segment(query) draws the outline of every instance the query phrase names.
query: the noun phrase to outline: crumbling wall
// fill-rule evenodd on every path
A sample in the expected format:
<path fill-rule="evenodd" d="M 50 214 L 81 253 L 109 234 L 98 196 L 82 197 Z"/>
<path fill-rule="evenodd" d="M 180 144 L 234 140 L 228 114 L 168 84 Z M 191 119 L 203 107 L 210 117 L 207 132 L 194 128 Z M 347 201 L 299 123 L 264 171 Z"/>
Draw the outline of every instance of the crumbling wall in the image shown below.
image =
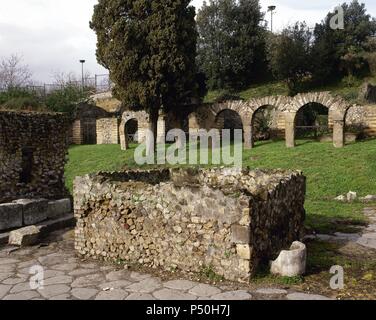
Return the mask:
<path fill-rule="evenodd" d="M 70 119 L 66 116 L 62 114 L 46 113 L 1 111 L 0 114 L 0 203 L 23 197 L 52 198 L 61 198 L 67 195 L 64 180 L 64 169 L 67 158 L 69 134 L 69 130 L 71 123 Z"/>
<path fill-rule="evenodd" d="M 304 220 L 305 177 L 299 172 L 275 171 L 256 171 L 224 169 L 211 170 L 176 170 L 132 171 L 121 173 L 108 174 L 104 173 L 76 178 L 74 186 L 75 216 L 77 220 L 75 247 L 80 255 L 114 262 L 119 259 L 152 267 L 162 267 L 167 270 L 176 269 L 199 272 L 204 268 L 208 268 L 230 280 L 248 280 L 253 274 L 261 261 L 276 258 L 281 249 L 286 248 L 299 237 Z"/>

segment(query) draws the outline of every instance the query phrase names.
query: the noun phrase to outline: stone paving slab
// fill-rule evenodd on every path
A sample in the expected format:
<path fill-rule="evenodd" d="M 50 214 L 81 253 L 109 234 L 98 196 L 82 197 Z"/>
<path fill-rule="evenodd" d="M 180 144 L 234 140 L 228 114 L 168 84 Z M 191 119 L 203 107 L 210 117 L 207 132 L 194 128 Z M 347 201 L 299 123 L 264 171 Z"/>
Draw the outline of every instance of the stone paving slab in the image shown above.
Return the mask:
<path fill-rule="evenodd" d="M 18 249 L 7 247 L 0 248 L 0 299 L 9 300 L 96 300 L 250 300 L 264 296 L 272 296 L 283 300 L 299 298 L 304 299 L 317 299 L 317 296 L 304 295 L 294 292 L 290 292 L 278 288 L 260 289 L 253 292 L 246 290 L 235 290 L 229 285 L 216 286 L 184 279 L 175 279 L 163 280 L 158 277 L 115 265 L 111 265 L 99 262 L 83 261 L 75 256 L 73 240 L 69 238 L 50 243 L 45 247 L 35 247 Z M 30 267 L 41 266 L 44 272 L 44 287 L 37 290 L 32 290 L 29 282 L 31 277 L 35 275 L 30 273 Z"/>

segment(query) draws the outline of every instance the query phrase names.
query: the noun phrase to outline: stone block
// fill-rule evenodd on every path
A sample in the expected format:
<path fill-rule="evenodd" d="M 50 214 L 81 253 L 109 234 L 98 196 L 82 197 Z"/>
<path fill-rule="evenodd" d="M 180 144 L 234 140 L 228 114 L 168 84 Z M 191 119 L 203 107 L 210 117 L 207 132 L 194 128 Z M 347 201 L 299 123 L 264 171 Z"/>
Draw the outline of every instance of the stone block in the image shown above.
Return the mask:
<path fill-rule="evenodd" d="M 232 237 L 232 242 L 238 244 L 249 244 L 250 242 L 250 228 L 248 227 L 237 225 L 235 225 L 231 227 Z"/>
<path fill-rule="evenodd" d="M 271 263 L 271 273 L 287 277 L 293 277 L 302 275 L 306 272 L 306 268 L 307 250 L 305 245 L 300 242 L 294 242 L 289 250 L 283 250 L 277 259 Z"/>
<path fill-rule="evenodd" d="M 44 199 L 39 199 L 35 200 L 29 199 L 21 199 L 13 202 L 13 203 L 22 205 L 23 215 L 23 224 L 26 226 L 33 225 L 41 222 L 47 219 L 48 201 Z"/>
<path fill-rule="evenodd" d="M 242 259 L 249 260 L 251 259 L 251 249 L 249 245 L 239 245 L 238 243 L 237 248 L 237 252 L 238 256 Z"/>
<path fill-rule="evenodd" d="M 24 228 L 12 231 L 9 236 L 9 243 L 10 245 L 23 246 L 30 246 L 34 245 L 38 242 L 40 233 L 40 228 L 35 226 L 29 226 Z"/>
<path fill-rule="evenodd" d="M 69 199 L 60 199 L 62 200 L 52 201 L 48 202 L 48 207 L 47 216 L 49 219 L 53 219 L 58 218 L 72 212 L 72 207 L 71 200 Z"/>
<path fill-rule="evenodd" d="M 7 203 L 9 204 L 0 204 L 0 231 L 15 228 L 22 227 L 23 225 L 22 210 L 22 205 L 20 205 L 12 203 Z"/>

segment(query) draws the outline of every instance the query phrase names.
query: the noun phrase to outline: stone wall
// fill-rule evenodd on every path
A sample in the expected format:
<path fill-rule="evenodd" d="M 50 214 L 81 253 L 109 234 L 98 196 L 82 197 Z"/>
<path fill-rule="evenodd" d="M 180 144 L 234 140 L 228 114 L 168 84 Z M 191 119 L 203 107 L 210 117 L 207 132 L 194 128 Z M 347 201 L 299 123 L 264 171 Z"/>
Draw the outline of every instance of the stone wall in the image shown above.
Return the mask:
<path fill-rule="evenodd" d="M 97 144 L 101 145 L 104 144 L 119 144 L 119 135 L 118 124 L 119 122 L 117 118 L 108 118 L 104 119 L 99 119 L 96 121 L 97 133 Z"/>
<path fill-rule="evenodd" d="M 131 171 L 120 173 L 104 173 L 76 178 L 74 185 L 74 208 L 77 221 L 75 247 L 80 255 L 108 261 L 116 261 L 120 259 L 130 263 L 138 263 L 151 267 L 161 267 L 167 270 L 178 269 L 188 271 L 199 272 L 206 267 L 230 280 L 248 280 L 254 273 L 260 262 L 276 258 L 281 249 L 288 248 L 294 240 L 299 238 L 305 217 L 304 203 L 305 195 L 305 178 L 301 172 L 279 171 L 257 171 L 226 169 L 200 170 L 178 170 Z"/>
<path fill-rule="evenodd" d="M 46 113 L 18 112 L 5 111 L 0 113 L 0 203 L 22 197 L 61 198 L 67 194 L 64 182 L 64 169 L 67 157 L 69 129 L 71 124 L 70 118 L 62 114 Z"/>

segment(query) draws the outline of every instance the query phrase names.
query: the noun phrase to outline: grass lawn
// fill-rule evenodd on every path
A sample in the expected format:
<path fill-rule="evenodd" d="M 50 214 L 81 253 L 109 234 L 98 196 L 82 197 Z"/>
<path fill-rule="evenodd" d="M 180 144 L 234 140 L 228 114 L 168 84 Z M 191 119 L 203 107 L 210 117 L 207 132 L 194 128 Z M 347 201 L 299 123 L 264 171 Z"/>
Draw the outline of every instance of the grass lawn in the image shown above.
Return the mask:
<path fill-rule="evenodd" d="M 277 168 L 302 170 L 307 177 L 307 195 L 306 199 L 307 221 L 307 226 L 314 228 L 317 232 L 328 233 L 339 231 L 346 232 L 353 231 L 353 225 L 366 223 L 361 211 L 365 205 L 357 202 L 350 204 L 339 203 L 333 200 L 337 196 L 354 190 L 361 196 L 376 194 L 376 139 L 348 145 L 342 149 L 335 149 L 331 143 L 320 143 L 309 141 L 298 141 L 296 149 L 287 149 L 283 141 L 258 143 L 253 150 L 246 150 L 243 155 L 244 165 L 253 168 Z M 70 148 L 69 153 L 70 160 L 66 167 L 66 180 L 67 186 L 72 192 L 73 177 L 100 171 L 114 171 L 136 166 L 133 158 L 134 146 L 128 151 L 121 151 L 119 145 L 95 145 L 91 146 L 75 146 Z"/>

